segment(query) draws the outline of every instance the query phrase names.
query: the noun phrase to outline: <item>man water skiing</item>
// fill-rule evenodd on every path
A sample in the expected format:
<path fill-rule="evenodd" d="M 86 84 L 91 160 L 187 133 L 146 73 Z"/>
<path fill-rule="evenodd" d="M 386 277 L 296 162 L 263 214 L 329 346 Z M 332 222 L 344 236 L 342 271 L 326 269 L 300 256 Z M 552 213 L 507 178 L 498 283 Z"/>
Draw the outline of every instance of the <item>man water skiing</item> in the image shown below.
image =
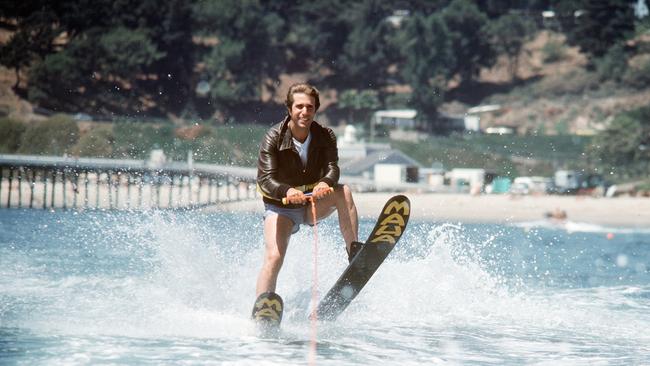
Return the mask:
<path fill-rule="evenodd" d="M 268 130 L 260 146 L 257 179 L 258 188 L 262 195 L 265 207 L 264 220 L 264 240 L 265 250 L 264 261 L 257 280 L 256 293 L 257 299 L 253 311 L 253 319 L 279 325 L 282 314 L 282 299 L 275 293 L 277 278 L 284 259 L 291 235 L 297 232 L 301 224 L 315 225 L 308 203 L 310 199 L 316 200 L 316 221 L 322 220 L 337 210 L 340 229 L 346 244 L 349 260 L 360 250 L 362 244 L 358 242 L 358 219 L 356 207 L 349 187 L 339 184 L 338 150 L 336 144 L 336 138 L 332 130 L 315 122 L 314 117 L 320 106 L 319 93 L 315 87 L 305 83 L 291 85 L 288 91 L 285 102 L 288 114 L 283 120 Z"/>

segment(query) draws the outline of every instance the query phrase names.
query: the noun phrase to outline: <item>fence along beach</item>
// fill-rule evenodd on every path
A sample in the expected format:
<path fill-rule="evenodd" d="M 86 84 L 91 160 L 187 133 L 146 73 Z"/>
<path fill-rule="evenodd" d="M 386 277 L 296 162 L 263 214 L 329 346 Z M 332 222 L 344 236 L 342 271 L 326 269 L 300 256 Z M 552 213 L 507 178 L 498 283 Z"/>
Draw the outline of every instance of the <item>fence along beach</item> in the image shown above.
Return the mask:
<path fill-rule="evenodd" d="M 255 197 L 255 169 L 188 162 L 172 162 L 135 160 L 19 155 L 0 155 L 0 208 L 80 209 L 93 208 L 122 209 L 149 209 L 190 208 L 235 201 Z"/>

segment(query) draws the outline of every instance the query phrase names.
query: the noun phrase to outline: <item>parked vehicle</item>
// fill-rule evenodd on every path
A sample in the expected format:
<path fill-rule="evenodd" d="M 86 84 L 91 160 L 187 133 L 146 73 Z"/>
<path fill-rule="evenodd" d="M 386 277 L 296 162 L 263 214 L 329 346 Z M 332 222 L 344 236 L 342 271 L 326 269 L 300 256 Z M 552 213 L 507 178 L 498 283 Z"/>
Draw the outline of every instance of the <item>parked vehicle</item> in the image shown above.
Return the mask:
<path fill-rule="evenodd" d="M 554 188 L 556 193 L 563 194 L 575 194 L 581 188 L 583 180 L 583 175 L 581 172 L 573 170 L 557 170 L 554 175 Z"/>
<path fill-rule="evenodd" d="M 553 192 L 560 194 L 592 194 L 599 187 L 604 193 L 609 185 L 600 174 L 591 174 L 587 175 L 582 172 L 573 170 L 559 170 L 555 172 L 553 183 L 554 185 Z"/>
<path fill-rule="evenodd" d="M 544 177 L 537 176 L 529 177 L 518 177 L 514 179 L 510 192 L 514 194 L 542 194 L 549 193 L 553 185 L 552 179 Z"/>

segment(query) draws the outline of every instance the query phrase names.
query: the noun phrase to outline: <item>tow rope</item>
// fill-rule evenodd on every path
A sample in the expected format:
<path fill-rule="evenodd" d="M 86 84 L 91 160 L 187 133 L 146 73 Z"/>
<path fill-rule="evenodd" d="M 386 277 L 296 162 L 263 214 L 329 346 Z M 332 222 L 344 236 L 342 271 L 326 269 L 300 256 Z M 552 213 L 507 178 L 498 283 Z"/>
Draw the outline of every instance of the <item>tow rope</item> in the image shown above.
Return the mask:
<path fill-rule="evenodd" d="M 310 198 L 313 223 L 314 240 L 313 243 L 313 271 L 312 294 L 312 312 L 310 317 L 311 321 L 311 333 L 309 357 L 308 361 L 309 365 L 316 365 L 317 337 L 317 312 L 316 310 L 318 298 L 318 236 L 316 206 L 316 199 Z"/>

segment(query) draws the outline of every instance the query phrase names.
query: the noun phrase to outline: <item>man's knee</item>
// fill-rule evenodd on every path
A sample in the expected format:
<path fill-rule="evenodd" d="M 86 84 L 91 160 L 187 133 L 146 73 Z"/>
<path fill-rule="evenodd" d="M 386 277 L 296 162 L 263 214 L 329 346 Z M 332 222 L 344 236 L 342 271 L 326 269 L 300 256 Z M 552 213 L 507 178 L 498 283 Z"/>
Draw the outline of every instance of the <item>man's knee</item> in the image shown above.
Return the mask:
<path fill-rule="evenodd" d="M 349 186 L 344 184 L 343 185 L 339 185 L 336 190 L 336 192 L 339 197 L 336 198 L 342 199 L 348 202 L 352 201 L 352 192 Z"/>
<path fill-rule="evenodd" d="M 283 255 L 278 252 L 274 251 L 270 252 L 267 252 L 265 256 L 265 264 L 268 268 L 269 269 L 275 271 L 280 269 L 283 263 L 284 258 Z"/>

